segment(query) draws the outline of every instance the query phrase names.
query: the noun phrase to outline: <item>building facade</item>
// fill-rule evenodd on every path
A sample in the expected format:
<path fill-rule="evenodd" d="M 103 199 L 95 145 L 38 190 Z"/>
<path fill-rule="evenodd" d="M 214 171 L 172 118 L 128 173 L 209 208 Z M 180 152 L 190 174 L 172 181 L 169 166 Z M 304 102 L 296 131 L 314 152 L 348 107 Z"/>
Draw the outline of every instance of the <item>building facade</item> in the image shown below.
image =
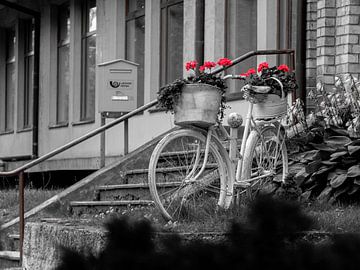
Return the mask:
<path fill-rule="evenodd" d="M 40 156 L 100 126 L 101 122 L 98 101 L 105 89 L 101 83 L 98 64 L 119 59 L 124 59 L 138 64 L 138 107 L 155 99 L 157 91 L 161 86 L 187 74 L 183 64 L 189 60 L 214 61 L 221 57 L 235 58 L 249 51 L 265 49 L 306 49 L 306 67 L 306 87 L 313 87 L 317 76 L 324 75 L 327 82 L 332 82 L 330 77 L 337 72 L 359 72 L 359 13 L 360 5 L 357 0 L 350 1 L 307 0 L 307 14 L 301 14 L 301 0 L 67 0 L 45 0 L 31 1 L 0 1 L 0 159 L 4 161 L 16 161 L 34 156 L 34 144 L 36 144 L 36 155 Z M 100 138 L 95 137 L 65 152 L 33 170 L 37 171 L 99 169 Z M 174 126 L 172 115 L 153 109 L 129 119 L 129 151 L 133 150 Z M 108 161 L 124 154 L 124 126 L 120 125 L 106 132 L 106 154 Z M 289 58 L 284 56 L 257 56 L 249 59 L 233 68 L 231 72 L 239 74 L 265 60 L 273 64 L 289 64 Z M 243 115 L 246 110 L 246 103 L 242 100 L 238 84 L 230 83 L 228 91 L 228 104 L 232 107 L 225 112 L 237 111 Z M 34 16 L 11 5 L 35 11 L 40 17 L 38 32 Z M 39 63 L 38 90 L 34 81 L 37 58 Z M 301 41 L 301 24 L 305 22 L 306 37 Z M 7 170 L 16 167 L 20 162 L 7 162 Z M 334 27 L 341 24 L 341 29 Z"/>

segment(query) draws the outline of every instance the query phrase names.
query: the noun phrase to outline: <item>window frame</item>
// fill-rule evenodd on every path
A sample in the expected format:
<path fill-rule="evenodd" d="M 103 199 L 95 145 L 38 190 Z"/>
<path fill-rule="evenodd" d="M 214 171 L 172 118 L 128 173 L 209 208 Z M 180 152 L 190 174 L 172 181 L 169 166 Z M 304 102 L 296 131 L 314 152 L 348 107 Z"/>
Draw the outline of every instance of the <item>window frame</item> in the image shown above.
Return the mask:
<path fill-rule="evenodd" d="M 24 85 L 22 99 L 21 101 L 23 106 L 22 112 L 22 116 L 20 128 L 21 131 L 30 130 L 32 129 L 33 121 L 32 117 L 33 115 L 32 109 L 33 103 L 33 72 L 29 75 L 30 69 L 31 58 L 35 59 L 34 58 L 34 45 L 35 23 L 33 18 L 25 21 L 24 22 L 23 34 L 24 38 L 24 52 L 23 56 L 24 60 L 23 65 L 24 63 Z M 34 68 L 34 62 L 32 62 L 33 70 Z M 30 86 L 30 80 L 32 80 L 32 84 Z"/>
<path fill-rule="evenodd" d="M 79 117 L 80 123 L 90 123 L 95 121 L 95 105 L 96 101 L 94 102 L 94 106 L 93 110 L 92 115 L 87 115 L 87 112 L 89 104 L 87 104 L 87 99 L 89 90 L 87 87 L 88 74 L 87 69 L 87 63 L 88 65 L 87 58 L 88 54 L 87 46 L 87 42 L 89 38 L 95 36 L 96 41 L 97 29 L 98 25 L 96 24 L 96 30 L 92 31 L 88 31 L 89 21 L 88 13 L 90 5 L 90 1 L 95 1 L 96 13 L 98 12 L 96 0 L 83 0 L 81 8 L 81 16 L 82 14 L 81 23 L 81 57 L 82 55 L 81 62 L 81 78 L 80 109 L 80 113 Z M 94 91 L 94 96 L 96 91 L 96 82 L 95 80 Z M 98 18 L 97 13 L 96 15 L 96 22 Z M 96 52 L 95 55 L 96 58 Z M 95 67 L 96 70 L 96 64 Z M 96 71 L 95 74 L 96 77 Z"/>
<path fill-rule="evenodd" d="M 128 22 L 139 19 L 143 17 L 145 21 L 145 9 L 146 1 L 144 1 L 144 8 L 142 9 L 138 9 L 133 11 L 129 11 L 129 6 L 128 2 L 131 1 L 135 1 L 133 0 L 125 0 L 125 56 L 128 61 L 128 48 L 127 44 L 128 38 L 127 34 L 128 30 Z M 142 90 L 138 87 L 137 96 L 137 107 L 143 106 L 144 102 L 144 97 L 145 93 L 144 92 L 145 87 L 143 84 Z M 144 35 L 144 65 L 143 69 L 145 69 L 145 32 Z M 139 77 L 139 67 L 138 69 L 138 79 Z M 139 79 L 138 81 L 138 86 L 139 86 Z M 143 76 L 143 80 L 144 82 L 144 78 Z"/>
<path fill-rule="evenodd" d="M 17 77 L 17 66 L 16 68 L 17 63 L 16 54 L 18 39 L 17 28 L 15 24 L 10 27 L 5 29 L 5 77 L 4 100 L 4 113 L 3 124 L 3 128 L 0 132 L 0 134 L 5 134 L 14 133 L 15 127 L 15 92 L 14 97 L 12 101 L 12 111 L 10 112 L 8 110 L 9 105 L 8 102 L 8 96 L 9 92 L 7 76 L 8 76 L 8 66 L 13 64 L 14 68 L 15 78 L 14 82 L 16 85 Z M 13 44 L 13 54 L 11 58 L 8 57 L 9 52 L 9 31 L 13 32 L 13 36 L 12 36 L 15 40 Z M 9 127 L 8 118 L 10 113 L 12 115 L 12 121 L 10 129 Z"/>
<path fill-rule="evenodd" d="M 168 26 L 169 20 L 168 13 L 168 9 L 175 5 L 182 3 L 183 5 L 183 21 L 184 19 L 184 0 L 162 0 L 160 4 L 160 14 L 159 12 L 160 20 L 160 67 L 159 78 L 160 86 L 161 86 L 167 83 L 168 79 L 168 52 L 169 48 L 168 43 Z M 163 9 L 166 9 L 166 16 L 165 21 L 166 21 L 163 25 L 162 20 L 162 13 Z M 182 49 L 183 49 L 183 44 L 181 45 Z M 163 37 L 163 33 L 165 33 L 164 35 Z M 182 58 L 184 57 L 183 55 Z"/>
<path fill-rule="evenodd" d="M 62 126 L 67 126 L 69 122 L 69 104 L 70 84 L 71 80 L 69 77 L 69 89 L 67 89 L 68 93 L 68 97 L 66 101 L 63 101 L 68 105 L 64 108 L 67 112 L 66 115 L 66 119 L 62 120 L 59 119 L 59 104 L 63 100 L 60 100 L 60 86 L 59 82 L 60 76 L 60 49 L 67 47 L 68 49 L 69 65 L 68 69 L 70 74 L 70 53 L 71 45 L 70 47 L 71 37 L 71 30 L 72 26 L 71 19 L 71 9 L 70 2 L 66 2 L 58 7 L 57 14 L 57 58 L 56 68 L 57 72 L 56 93 L 56 100 L 55 104 L 56 108 L 55 113 L 55 127 Z M 63 40 L 61 38 L 61 17 L 62 11 L 66 10 L 68 8 L 68 18 L 70 21 L 70 29 L 68 34 L 67 39 Z"/>

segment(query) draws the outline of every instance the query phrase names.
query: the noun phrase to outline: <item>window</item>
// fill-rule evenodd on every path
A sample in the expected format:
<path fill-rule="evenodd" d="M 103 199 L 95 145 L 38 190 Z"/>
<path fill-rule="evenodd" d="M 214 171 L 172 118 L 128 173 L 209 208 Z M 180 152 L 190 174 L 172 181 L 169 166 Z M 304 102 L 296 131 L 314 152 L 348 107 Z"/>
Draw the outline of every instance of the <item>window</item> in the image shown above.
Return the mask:
<path fill-rule="evenodd" d="M 69 88 L 70 78 L 69 63 L 70 49 L 70 9 L 68 4 L 67 4 L 60 7 L 58 13 L 58 41 L 57 54 L 58 58 L 57 69 L 58 74 L 57 79 L 56 108 L 56 124 L 68 124 L 68 118 Z"/>
<path fill-rule="evenodd" d="M 20 128 L 24 129 L 26 128 L 30 128 L 32 124 L 32 117 L 33 113 L 32 111 L 33 101 L 33 81 L 34 59 L 34 37 L 35 33 L 34 28 L 34 20 L 29 20 L 24 22 L 24 93 L 22 97 L 22 101 L 23 112 L 22 110 L 23 115 L 22 122 Z"/>
<path fill-rule="evenodd" d="M 138 69 L 138 106 L 143 105 L 144 101 L 144 62 L 145 40 L 145 0 L 127 0 L 126 3 L 126 59 L 127 59 L 136 63 L 139 64 Z"/>
<path fill-rule="evenodd" d="M 227 18 L 226 25 L 226 56 L 231 59 L 234 59 L 246 53 L 257 49 L 257 1 L 251 0 L 227 0 L 226 7 Z M 256 67 L 256 57 L 252 57 L 228 70 L 229 74 L 237 74 L 244 73 L 251 67 Z M 240 81 L 236 80 L 229 83 L 229 92 L 238 92 L 242 85 Z"/>
<path fill-rule="evenodd" d="M 165 0 L 161 0 L 161 46 L 160 50 L 161 54 L 160 59 L 161 66 L 160 73 L 160 85 L 164 85 L 182 76 L 183 68 L 183 11 L 183 1 Z"/>
<path fill-rule="evenodd" d="M 90 121 L 95 119 L 95 106 L 96 64 L 96 31 L 97 27 L 96 4 L 96 0 L 89 0 L 84 2 L 83 15 L 82 43 L 82 85 L 81 90 L 80 113 L 80 121 Z"/>
<path fill-rule="evenodd" d="M 10 132 L 14 130 L 14 97 L 16 77 L 15 58 L 15 52 L 16 40 L 15 27 L 6 30 L 6 54 L 5 59 L 6 57 L 5 74 L 6 72 L 5 79 L 5 90 L 3 95 L 3 100 L 1 100 L 2 106 L 4 106 L 4 110 L 5 114 L 1 119 L 2 120 L 1 127 L 1 132 Z"/>

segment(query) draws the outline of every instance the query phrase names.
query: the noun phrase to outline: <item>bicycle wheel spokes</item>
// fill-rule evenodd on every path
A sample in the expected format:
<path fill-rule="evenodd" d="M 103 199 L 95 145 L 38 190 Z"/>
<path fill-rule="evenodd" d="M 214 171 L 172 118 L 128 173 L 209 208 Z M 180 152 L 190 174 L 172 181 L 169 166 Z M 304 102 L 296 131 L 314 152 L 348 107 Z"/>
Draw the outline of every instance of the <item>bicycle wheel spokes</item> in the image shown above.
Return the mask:
<path fill-rule="evenodd" d="M 282 135 L 272 126 L 267 126 L 261 130 L 261 133 L 254 131 L 249 135 L 248 144 L 244 154 L 243 175 L 243 179 L 249 182 L 251 187 L 251 193 L 253 194 L 259 190 L 266 187 L 271 189 L 271 181 L 280 181 L 284 180 L 287 173 L 288 168 L 286 147 Z"/>
<path fill-rule="evenodd" d="M 215 147 L 211 145 L 205 169 L 198 179 L 194 179 L 200 170 L 205 159 L 205 137 L 197 132 L 189 130 L 181 130 L 174 132 L 174 136 L 169 136 L 162 139 L 156 147 L 150 161 L 149 168 L 149 184 L 151 193 L 155 203 L 162 213 L 165 218 L 170 219 L 188 218 L 192 214 L 197 212 L 201 204 L 209 201 L 209 198 L 213 198 L 216 204 L 220 191 L 220 179 L 219 168 L 224 171 L 224 166 L 219 164 L 221 158 Z"/>

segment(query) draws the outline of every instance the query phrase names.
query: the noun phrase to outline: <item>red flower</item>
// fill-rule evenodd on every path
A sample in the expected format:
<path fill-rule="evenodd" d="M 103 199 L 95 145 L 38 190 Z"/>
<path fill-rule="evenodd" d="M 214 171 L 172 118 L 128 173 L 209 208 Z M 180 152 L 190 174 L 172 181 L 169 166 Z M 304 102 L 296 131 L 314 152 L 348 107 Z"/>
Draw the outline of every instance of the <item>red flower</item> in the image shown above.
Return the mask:
<path fill-rule="evenodd" d="M 218 65 L 223 66 L 223 67 L 232 65 L 232 61 L 230 59 L 226 58 L 220 58 L 217 63 Z"/>
<path fill-rule="evenodd" d="M 261 72 L 264 68 L 268 69 L 269 68 L 269 64 L 267 62 L 263 62 L 259 64 L 258 68 L 258 72 Z"/>
<path fill-rule="evenodd" d="M 194 70 L 195 69 L 197 65 L 197 61 L 190 61 L 186 63 L 185 67 L 188 72 L 190 69 Z"/>
<path fill-rule="evenodd" d="M 288 72 L 289 71 L 289 67 L 287 65 L 283 64 L 278 66 L 278 70 L 285 72 Z"/>
<path fill-rule="evenodd" d="M 216 63 L 214 62 L 209 61 L 205 61 L 203 65 L 205 69 L 206 68 L 210 69 L 216 66 Z"/>
<path fill-rule="evenodd" d="M 246 73 L 248 77 L 249 76 L 252 74 L 255 74 L 256 72 L 254 68 L 250 68 Z"/>
<path fill-rule="evenodd" d="M 199 69 L 202 73 L 205 69 L 205 66 L 203 65 L 199 67 Z"/>

